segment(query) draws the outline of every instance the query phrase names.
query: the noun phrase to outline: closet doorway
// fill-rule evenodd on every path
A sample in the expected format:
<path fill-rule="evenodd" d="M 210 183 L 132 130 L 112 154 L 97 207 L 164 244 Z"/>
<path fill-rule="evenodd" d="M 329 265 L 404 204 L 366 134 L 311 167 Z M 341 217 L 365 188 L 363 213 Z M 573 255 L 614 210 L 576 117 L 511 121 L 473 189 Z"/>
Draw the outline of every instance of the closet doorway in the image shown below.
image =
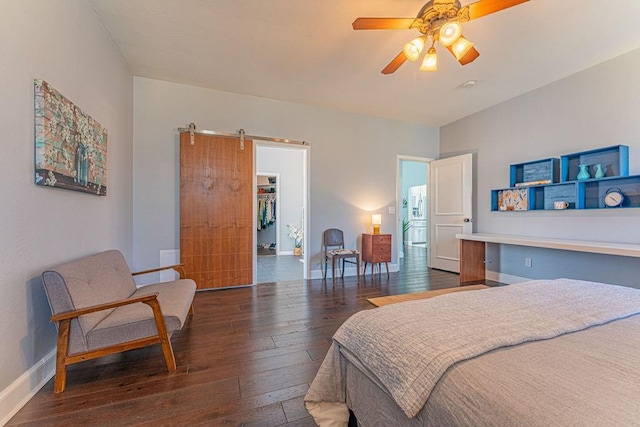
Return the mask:
<path fill-rule="evenodd" d="M 305 279 L 305 238 L 304 233 L 308 223 L 305 213 L 307 205 L 307 169 L 308 147 L 300 147 L 284 144 L 256 141 L 256 170 L 256 195 L 255 199 L 256 213 L 256 257 L 255 261 L 256 283 L 283 282 Z M 302 238 L 297 240 L 293 237 L 297 231 Z"/>
<path fill-rule="evenodd" d="M 278 254 L 279 242 L 279 230 L 280 226 L 279 221 L 280 216 L 278 199 L 279 173 L 258 172 L 257 177 L 257 206 L 258 211 L 257 222 L 257 256 L 274 256 Z"/>

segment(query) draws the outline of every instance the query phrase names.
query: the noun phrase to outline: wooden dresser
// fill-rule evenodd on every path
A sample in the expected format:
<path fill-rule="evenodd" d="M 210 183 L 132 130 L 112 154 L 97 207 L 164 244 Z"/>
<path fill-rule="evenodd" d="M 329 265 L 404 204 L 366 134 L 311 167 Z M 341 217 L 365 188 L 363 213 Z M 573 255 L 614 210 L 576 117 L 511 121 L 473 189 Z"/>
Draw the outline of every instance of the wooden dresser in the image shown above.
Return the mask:
<path fill-rule="evenodd" d="M 385 263 L 388 278 L 389 274 L 388 264 L 391 260 L 391 234 L 362 234 L 362 260 L 364 263 L 364 274 L 366 275 L 367 264 L 370 263 L 372 266 L 372 275 L 374 271 L 374 264 L 378 264 Z"/>

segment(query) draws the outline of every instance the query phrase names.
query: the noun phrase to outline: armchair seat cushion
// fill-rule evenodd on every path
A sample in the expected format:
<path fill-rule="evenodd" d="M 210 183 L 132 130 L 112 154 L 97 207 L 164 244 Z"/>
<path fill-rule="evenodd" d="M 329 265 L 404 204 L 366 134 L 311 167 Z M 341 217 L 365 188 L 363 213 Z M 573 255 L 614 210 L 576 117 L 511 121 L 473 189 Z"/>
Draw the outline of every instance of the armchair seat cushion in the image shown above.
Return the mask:
<path fill-rule="evenodd" d="M 156 335 L 158 332 L 151 307 L 145 304 L 132 304 L 119 307 L 114 310 L 94 327 L 87 335 L 87 345 L 90 350 Z M 158 293 L 158 300 L 164 317 L 166 328 L 169 334 L 182 328 L 188 315 L 190 306 L 195 294 L 196 285 L 194 281 L 189 279 L 181 279 L 176 281 L 160 283 L 141 287 L 135 291 L 131 297 L 136 297 L 150 294 Z"/>

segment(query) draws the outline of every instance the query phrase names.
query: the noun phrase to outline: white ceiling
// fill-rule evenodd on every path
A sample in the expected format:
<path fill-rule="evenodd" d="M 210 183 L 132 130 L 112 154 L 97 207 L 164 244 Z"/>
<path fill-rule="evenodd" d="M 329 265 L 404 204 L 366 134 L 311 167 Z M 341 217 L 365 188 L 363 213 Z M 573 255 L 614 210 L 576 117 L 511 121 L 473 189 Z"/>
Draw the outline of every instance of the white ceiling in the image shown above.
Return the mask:
<path fill-rule="evenodd" d="M 418 71 L 419 63 L 407 62 L 393 75 L 379 73 L 399 52 L 405 42 L 420 34 L 415 30 L 353 31 L 350 24 L 358 17 L 415 17 L 425 0 L 89 0 L 134 75 L 220 90 L 325 107 L 425 124 L 438 127 L 640 47 L 640 0 L 534 0 L 464 24 L 464 36 L 474 42 L 481 56 L 474 62 L 462 68 L 444 48 L 439 48 L 439 70 L 433 74 Z M 461 84 L 472 79 L 478 82 L 473 88 L 463 89 Z M 472 1 L 461 0 L 463 6 Z"/>

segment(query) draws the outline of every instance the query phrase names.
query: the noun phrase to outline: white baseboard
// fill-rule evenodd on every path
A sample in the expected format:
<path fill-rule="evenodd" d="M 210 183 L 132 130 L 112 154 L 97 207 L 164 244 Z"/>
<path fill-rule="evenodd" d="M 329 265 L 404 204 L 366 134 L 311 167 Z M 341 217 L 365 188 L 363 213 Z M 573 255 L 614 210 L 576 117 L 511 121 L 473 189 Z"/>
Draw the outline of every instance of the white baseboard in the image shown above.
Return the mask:
<path fill-rule="evenodd" d="M 278 256 L 283 255 L 293 255 L 293 251 L 278 251 L 277 254 Z"/>
<path fill-rule="evenodd" d="M 0 425 L 3 426 L 35 395 L 55 374 L 55 363 L 56 349 L 53 350 L 22 375 L 6 388 L 0 392 Z"/>
<path fill-rule="evenodd" d="M 533 280 L 528 278 L 511 275 L 487 270 L 485 274 L 486 279 L 489 280 L 500 282 L 500 283 L 513 284 L 521 283 L 526 281 Z"/>

